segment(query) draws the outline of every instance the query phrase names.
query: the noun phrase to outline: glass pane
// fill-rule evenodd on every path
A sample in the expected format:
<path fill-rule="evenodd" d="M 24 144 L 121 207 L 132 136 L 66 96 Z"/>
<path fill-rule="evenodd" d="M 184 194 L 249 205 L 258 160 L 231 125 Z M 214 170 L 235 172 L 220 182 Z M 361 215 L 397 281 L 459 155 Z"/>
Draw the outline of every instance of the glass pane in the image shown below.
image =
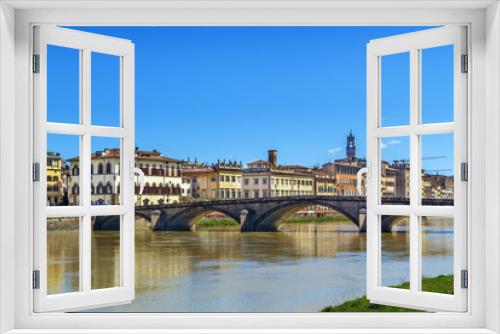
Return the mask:
<path fill-rule="evenodd" d="M 381 216 L 381 269 L 380 286 L 393 287 L 405 289 L 409 289 L 410 273 L 410 257 L 409 259 L 410 249 L 409 216 Z"/>
<path fill-rule="evenodd" d="M 92 289 L 100 289 L 120 286 L 120 216 L 97 216 L 92 218 L 92 232 L 91 263 L 92 273 L 91 286 Z"/>
<path fill-rule="evenodd" d="M 444 46 L 421 50 L 421 98 L 422 106 L 421 117 L 422 123 L 450 122 L 454 121 L 454 59 L 453 54 L 454 50 L 453 45 Z"/>
<path fill-rule="evenodd" d="M 454 138 L 453 134 L 439 134 L 437 135 L 426 135 L 421 137 L 422 171 L 421 187 L 422 193 L 422 204 L 427 205 L 453 205 L 454 191 L 454 156 L 453 152 L 454 146 Z"/>
<path fill-rule="evenodd" d="M 47 121 L 52 122 L 79 124 L 80 120 L 80 50 L 51 45 L 47 45 Z"/>
<path fill-rule="evenodd" d="M 91 142 L 92 155 L 91 160 L 91 200 L 93 205 L 116 205 L 120 204 L 120 160 L 120 138 L 96 137 L 92 137 Z"/>
<path fill-rule="evenodd" d="M 409 137 L 388 137 L 380 139 L 380 152 L 381 159 L 380 164 L 381 168 L 380 173 L 380 195 L 382 204 L 391 204 L 400 205 L 409 204 L 410 182 L 410 165 L 409 158 L 410 154 Z"/>
<path fill-rule="evenodd" d="M 408 51 L 404 53 L 382 56 L 381 61 L 381 127 L 393 126 L 408 125 L 410 121 L 410 55 Z"/>
<path fill-rule="evenodd" d="M 453 255 L 454 257 L 454 223 L 452 217 L 420 217 L 421 235 L 422 263 L 421 261 L 422 280 L 421 291 L 436 292 L 448 294 L 453 294 L 454 288 L 453 282 L 454 264 Z"/>
<path fill-rule="evenodd" d="M 47 294 L 54 294 L 74 292 L 79 291 L 79 252 L 80 236 L 79 232 L 80 222 L 80 217 L 60 217 L 56 218 L 47 218 Z"/>
<path fill-rule="evenodd" d="M 93 125 L 120 127 L 120 57 L 116 56 L 92 52 L 91 59 L 91 121 Z"/>
<path fill-rule="evenodd" d="M 80 162 L 79 158 L 80 146 L 80 137 L 75 135 L 47 134 L 47 167 L 45 175 L 47 182 L 47 206 L 68 206 L 79 205 L 80 197 Z"/>

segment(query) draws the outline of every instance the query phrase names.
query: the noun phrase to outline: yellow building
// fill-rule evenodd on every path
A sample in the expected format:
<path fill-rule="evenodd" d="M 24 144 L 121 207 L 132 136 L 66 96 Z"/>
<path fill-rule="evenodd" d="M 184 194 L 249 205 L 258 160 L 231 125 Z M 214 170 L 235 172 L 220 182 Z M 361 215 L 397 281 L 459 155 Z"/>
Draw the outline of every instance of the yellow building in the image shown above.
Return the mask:
<path fill-rule="evenodd" d="M 62 170 L 63 166 L 61 157 L 59 153 L 47 152 L 47 204 L 51 206 L 62 205 L 63 199 L 63 195 Z"/>
<path fill-rule="evenodd" d="M 336 194 L 335 190 L 335 181 L 334 177 L 330 175 L 319 169 L 314 169 L 313 172 L 314 175 L 315 195 L 322 196 L 332 196 Z"/>
<path fill-rule="evenodd" d="M 241 164 L 233 162 L 219 162 L 210 166 L 202 164 L 196 164 L 186 165 L 183 171 L 183 176 L 184 182 L 190 183 L 190 192 L 191 198 L 205 200 L 233 199 L 242 198 L 242 171 Z"/>

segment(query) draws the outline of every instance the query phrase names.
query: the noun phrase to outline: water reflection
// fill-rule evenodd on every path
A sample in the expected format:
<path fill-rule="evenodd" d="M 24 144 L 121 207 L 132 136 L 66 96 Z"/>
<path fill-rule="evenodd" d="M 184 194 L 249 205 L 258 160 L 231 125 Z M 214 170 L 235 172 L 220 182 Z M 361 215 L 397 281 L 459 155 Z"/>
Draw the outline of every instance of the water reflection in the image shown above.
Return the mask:
<path fill-rule="evenodd" d="M 136 237 L 136 298 L 132 304 L 99 309 L 98 312 L 316 312 L 326 305 L 337 304 L 365 293 L 366 235 L 357 233 L 350 223 L 338 224 L 288 224 L 282 227 L 283 232 L 242 233 L 229 231 L 171 232 L 159 232 L 139 231 Z M 406 254 L 400 251 L 406 249 L 409 241 L 407 233 L 384 233 L 383 237 L 388 251 L 388 280 L 400 284 L 400 274 L 397 269 Z M 451 244 L 442 240 L 450 238 L 449 234 L 428 231 L 425 237 L 433 250 L 427 262 L 429 271 L 434 275 L 451 273 L 441 265 L 452 253 Z M 72 267 L 59 268 L 65 271 L 51 281 L 52 286 L 65 285 L 65 277 L 72 274 Z M 65 236 L 72 231 L 49 233 L 49 238 L 57 238 L 68 247 L 75 247 Z M 94 238 L 99 237 L 99 243 L 92 243 L 98 247 L 116 244 L 111 241 L 105 242 L 107 232 L 94 232 Z M 100 282 L 108 287 L 110 282 Z M 98 252 L 105 257 L 107 253 Z"/>

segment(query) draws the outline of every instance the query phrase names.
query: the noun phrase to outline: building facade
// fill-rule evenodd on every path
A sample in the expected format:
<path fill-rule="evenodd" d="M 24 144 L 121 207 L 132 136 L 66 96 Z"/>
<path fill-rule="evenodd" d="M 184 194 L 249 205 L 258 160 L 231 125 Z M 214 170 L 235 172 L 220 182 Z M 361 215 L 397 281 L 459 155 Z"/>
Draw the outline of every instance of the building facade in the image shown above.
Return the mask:
<path fill-rule="evenodd" d="M 183 170 L 185 189 L 186 194 L 189 194 L 189 198 L 196 200 L 222 200 L 242 198 L 242 168 L 241 164 L 234 162 L 218 162 L 210 166 L 206 164 L 187 164 Z"/>
<path fill-rule="evenodd" d="M 243 198 L 260 198 L 271 197 L 294 196 L 312 195 L 315 193 L 314 182 L 314 175 L 311 169 L 303 166 L 280 166 L 277 162 L 277 150 L 268 150 L 268 160 L 259 160 L 248 163 L 248 167 L 243 172 Z"/>
<path fill-rule="evenodd" d="M 47 205 L 51 206 L 62 205 L 64 197 L 63 180 L 63 164 L 62 159 L 59 153 L 47 152 L 47 193 Z"/>
<path fill-rule="evenodd" d="M 182 168 L 182 161 L 162 156 L 157 150 L 149 151 L 142 151 L 137 149 L 135 153 L 135 163 L 145 174 L 145 184 L 143 193 L 139 195 L 139 177 L 135 177 L 135 202 L 137 206 L 146 205 L 158 205 L 178 202 L 181 196 Z M 115 148 L 93 152 L 91 158 L 91 200 L 93 205 L 118 205 L 120 202 L 120 150 Z M 79 158 L 77 157 L 69 160 L 68 195 L 68 200 L 70 205 L 78 205 L 80 198 L 80 173 Z"/>

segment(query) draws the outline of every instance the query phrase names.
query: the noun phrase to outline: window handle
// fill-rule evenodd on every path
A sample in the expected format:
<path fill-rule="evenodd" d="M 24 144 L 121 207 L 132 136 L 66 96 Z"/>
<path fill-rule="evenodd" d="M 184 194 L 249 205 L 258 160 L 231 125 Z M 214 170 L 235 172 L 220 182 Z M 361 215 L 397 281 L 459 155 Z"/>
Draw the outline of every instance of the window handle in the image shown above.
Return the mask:
<path fill-rule="evenodd" d="M 370 177 L 370 167 L 368 162 L 367 165 L 367 166 L 362 168 L 358 170 L 357 175 L 357 190 L 359 195 L 363 194 L 362 181 L 362 175 L 364 174 L 368 177 L 366 178 Z"/>
<path fill-rule="evenodd" d="M 135 167 L 133 167 L 133 173 L 139 175 L 139 195 L 141 195 L 143 193 L 145 181 L 144 178 L 145 175 L 141 168 Z"/>

